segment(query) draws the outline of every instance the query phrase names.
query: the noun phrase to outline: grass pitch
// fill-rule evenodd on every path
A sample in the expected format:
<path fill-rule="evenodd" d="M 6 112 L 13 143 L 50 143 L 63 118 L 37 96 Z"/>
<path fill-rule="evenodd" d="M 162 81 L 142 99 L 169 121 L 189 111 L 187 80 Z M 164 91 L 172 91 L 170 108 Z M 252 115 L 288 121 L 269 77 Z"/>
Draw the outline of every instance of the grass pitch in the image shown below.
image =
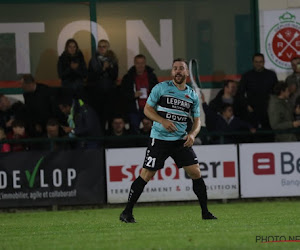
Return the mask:
<path fill-rule="evenodd" d="M 138 223 L 134 224 L 121 223 L 118 218 L 122 208 L 110 208 L 90 210 L 80 210 L 45 212 L 0 213 L 0 249 L 106 249 L 254 249 L 258 248 L 277 249 L 300 249 L 300 242 L 261 243 L 256 241 L 256 236 L 285 236 L 288 240 L 290 236 L 300 236 L 300 201 L 273 201 L 271 202 L 235 202 L 227 204 L 210 204 L 209 208 L 217 216 L 219 220 L 206 221 L 202 220 L 199 206 L 195 204 L 189 205 L 151 206 L 139 206 L 135 208 L 134 215 Z"/>

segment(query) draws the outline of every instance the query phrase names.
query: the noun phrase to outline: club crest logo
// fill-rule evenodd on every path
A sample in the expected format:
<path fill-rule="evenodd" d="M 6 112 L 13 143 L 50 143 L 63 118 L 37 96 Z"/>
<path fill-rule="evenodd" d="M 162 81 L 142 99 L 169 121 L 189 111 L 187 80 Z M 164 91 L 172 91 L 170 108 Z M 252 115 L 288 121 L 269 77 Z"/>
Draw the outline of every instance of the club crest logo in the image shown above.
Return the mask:
<path fill-rule="evenodd" d="M 266 36 L 265 47 L 268 57 L 272 63 L 279 67 L 283 69 L 291 69 L 290 61 L 295 57 L 300 57 L 300 23 L 296 22 L 296 17 L 289 12 L 285 12 L 284 14 L 279 17 L 279 23 L 273 26 Z"/>

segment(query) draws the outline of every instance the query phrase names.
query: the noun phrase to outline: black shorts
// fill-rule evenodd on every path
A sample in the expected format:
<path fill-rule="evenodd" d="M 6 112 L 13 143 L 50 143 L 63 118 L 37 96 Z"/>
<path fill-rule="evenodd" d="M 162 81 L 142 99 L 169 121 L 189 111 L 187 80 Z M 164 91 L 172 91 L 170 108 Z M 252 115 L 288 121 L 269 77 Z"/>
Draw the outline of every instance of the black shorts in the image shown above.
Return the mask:
<path fill-rule="evenodd" d="M 196 155 L 192 147 L 184 147 L 185 140 L 169 141 L 160 140 L 152 138 L 150 138 L 148 145 L 144 162 L 143 167 L 144 168 L 155 171 L 163 168 L 165 161 L 169 156 L 173 158 L 178 168 L 195 164 L 198 164 L 198 160 Z"/>

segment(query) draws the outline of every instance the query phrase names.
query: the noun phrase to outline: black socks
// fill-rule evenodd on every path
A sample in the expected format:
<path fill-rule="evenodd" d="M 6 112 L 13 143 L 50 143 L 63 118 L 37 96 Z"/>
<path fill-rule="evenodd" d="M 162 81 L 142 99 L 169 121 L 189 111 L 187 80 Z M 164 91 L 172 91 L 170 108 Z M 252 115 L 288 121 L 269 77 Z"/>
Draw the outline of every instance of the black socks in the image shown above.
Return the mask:
<path fill-rule="evenodd" d="M 140 196 L 143 191 L 144 188 L 147 183 L 148 182 L 144 181 L 140 176 L 132 183 L 130 190 L 128 200 L 128 202 L 124 211 L 127 214 L 132 214 L 132 211 L 135 203 L 136 203 Z"/>
<path fill-rule="evenodd" d="M 132 211 L 135 204 L 139 198 L 147 182 L 145 181 L 139 176 L 132 184 L 130 190 L 128 200 L 128 202 L 124 211 L 124 213 L 128 214 L 132 214 Z M 197 196 L 202 210 L 202 214 L 204 214 L 208 213 L 207 202 L 207 191 L 206 186 L 202 178 L 198 178 L 200 179 L 193 179 L 193 190 L 196 195 Z"/>
<path fill-rule="evenodd" d="M 202 210 L 202 214 L 204 214 L 208 213 L 207 202 L 207 191 L 206 186 L 202 178 L 198 178 L 200 179 L 193 179 L 193 190 L 196 195 L 197 196 Z"/>

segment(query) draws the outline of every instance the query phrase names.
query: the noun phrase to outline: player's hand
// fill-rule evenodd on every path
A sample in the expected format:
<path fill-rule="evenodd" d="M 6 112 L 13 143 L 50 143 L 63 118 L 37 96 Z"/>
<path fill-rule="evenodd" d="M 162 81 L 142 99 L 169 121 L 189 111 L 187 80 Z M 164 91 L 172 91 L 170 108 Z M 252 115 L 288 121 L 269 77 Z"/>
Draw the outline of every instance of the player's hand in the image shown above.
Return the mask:
<path fill-rule="evenodd" d="M 188 134 L 183 138 L 187 141 L 184 143 L 184 147 L 189 147 L 193 146 L 195 140 L 195 136 L 191 134 Z"/>
<path fill-rule="evenodd" d="M 168 131 L 170 132 L 174 132 L 177 131 L 177 128 L 174 123 L 168 120 L 164 119 L 163 119 L 162 123 L 161 123 L 164 128 Z"/>

